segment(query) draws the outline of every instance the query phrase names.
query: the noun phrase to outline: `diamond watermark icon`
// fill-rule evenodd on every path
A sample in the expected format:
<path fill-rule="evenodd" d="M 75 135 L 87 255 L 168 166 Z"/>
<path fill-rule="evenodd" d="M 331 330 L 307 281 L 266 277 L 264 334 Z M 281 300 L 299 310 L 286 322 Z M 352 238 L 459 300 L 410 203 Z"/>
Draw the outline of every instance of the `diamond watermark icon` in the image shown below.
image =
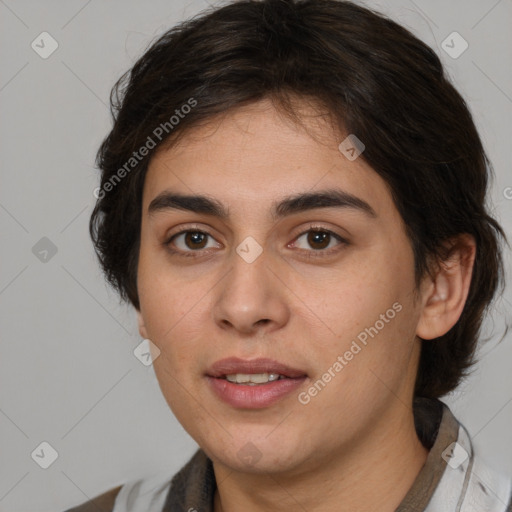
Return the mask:
<path fill-rule="evenodd" d="M 351 134 L 341 142 L 338 147 L 339 150 L 348 160 L 353 161 L 357 159 L 365 150 L 365 145 L 355 134 Z"/>
<path fill-rule="evenodd" d="M 161 352 L 159 348 L 152 342 L 148 339 L 144 339 L 134 350 L 133 352 L 135 356 L 142 364 L 146 366 L 150 366 L 153 362 L 159 356 Z"/>
<path fill-rule="evenodd" d="M 46 263 L 50 261 L 54 257 L 58 250 L 56 245 L 47 237 L 42 237 L 32 248 L 32 252 L 42 263 Z"/>
<path fill-rule="evenodd" d="M 259 257 L 263 251 L 263 249 L 261 246 L 253 237 L 249 236 L 244 239 L 238 246 L 235 251 L 248 263 L 252 263 Z"/>
<path fill-rule="evenodd" d="M 43 469 L 46 469 L 52 465 L 58 457 L 58 453 L 47 441 L 43 441 L 35 448 L 31 454 L 32 459 Z"/>
<path fill-rule="evenodd" d="M 441 44 L 442 49 L 452 58 L 455 59 L 459 58 L 467 49 L 469 46 L 468 42 L 461 36 L 458 32 L 454 31 L 446 37 L 446 38 Z"/>
<path fill-rule="evenodd" d="M 237 453 L 238 458 L 244 463 L 251 466 L 255 465 L 262 457 L 262 452 L 251 442 L 247 442 Z"/>
<path fill-rule="evenodd" d="M 57 41 L 47 32 L 42 32 L 32 41 L 31 46 L 34 51 L 43 59 L 49 58 L 57 49 L 59 45 Z"/>
<path fill-rule="evenodd" d="M 456 469 L 467 459 L 469 455 L 465 449 L 457 442 L 452 442 L 442 453 L 442 457 L 447 463 L 451 468 Z"/>

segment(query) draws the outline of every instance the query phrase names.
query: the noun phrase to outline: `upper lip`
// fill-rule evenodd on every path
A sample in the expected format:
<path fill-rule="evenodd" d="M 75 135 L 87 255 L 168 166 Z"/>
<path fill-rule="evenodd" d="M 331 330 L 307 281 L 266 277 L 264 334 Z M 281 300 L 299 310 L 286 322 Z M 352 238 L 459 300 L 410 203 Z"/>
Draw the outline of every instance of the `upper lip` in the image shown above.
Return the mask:
<path fill-rule="evenodd" d="M 273 373 L 285 376 L 285 377 L 294 378 L 306 376 L 306 372 L 289 366 L 274 360 L 266 358 L 259 358 L 250 360 L 246 360 L 234 357 L 224 359 L 220 360 L 211 365 L 206 372 L 208 376 L 215 377 L 223 377 L 234 374 L 244 374 Z"/>

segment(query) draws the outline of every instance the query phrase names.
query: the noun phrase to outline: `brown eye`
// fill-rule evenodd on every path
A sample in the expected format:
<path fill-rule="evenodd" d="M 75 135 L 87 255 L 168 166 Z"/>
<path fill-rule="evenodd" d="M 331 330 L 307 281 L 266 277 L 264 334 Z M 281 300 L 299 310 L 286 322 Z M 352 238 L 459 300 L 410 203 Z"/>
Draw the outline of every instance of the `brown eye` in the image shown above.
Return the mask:
<path fill-rule="evenodd" d="M 208 236 L 204 233 L 200 232 L 194 232 L 190 231 L 185 234 L 184 241 L 187 247 L 194 249 L 200 248 L 200 249 L 204 248 L 205 242 Z"/>
<path fill-rule="evenodd" d="M 199 252 L 200 250 L 215 247 L 219 248 L 219 244 L 215 243 L 213 237 L 207 233 L 196 230 L 189 230 L 187 231 L 183 231 L 172 236 L 166 243 L 168 247 L 172 252 L 188 254 L 195 252 Z"/>
<path fill-rule="evenodd" d="M 293 245 L 301 249 L 319 251 L 333 247 L 332 241 L 335 245 L 339 245 L 345 241 L 338 235 L 329 230 L 321 229 L 311 229 L 303 233 L 297 237 Z M 298 241 L 305 237 L 305 244 Z"/>
<path fill-rule="evenodd" d="M 311 231 L 308 233 L 307 240 L 308 244 L 315 249 L 325 249 L 329 244 L 331 238 L 331 234 L 324 231 Z"/>

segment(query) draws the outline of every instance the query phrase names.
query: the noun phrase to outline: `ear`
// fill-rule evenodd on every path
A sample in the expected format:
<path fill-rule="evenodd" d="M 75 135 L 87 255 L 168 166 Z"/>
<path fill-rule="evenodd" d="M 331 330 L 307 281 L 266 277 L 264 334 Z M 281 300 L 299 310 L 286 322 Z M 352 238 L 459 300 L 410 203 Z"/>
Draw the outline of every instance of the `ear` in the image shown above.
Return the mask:
<path fill-rule="evenodd" d="M 136 311 L 139 331 L 140 336 L 144 339 L 148 338 L 147 332 L 144 321 L 141 312 L 138 308 Z"/>
<path fill-rule="evenodd" d="M 437 268 L 433 277 L 428 275 L 424 278 L 421 289 L 422 309 L 416 332 L 417 337 L 428 340 L 436 338 L 445 334 L 456 324 L 463 310 L 469 291 L 476 252 L 476 243 L 473 236 L 466 234 L 462 234 L 448 241 L 445 245 L 447 252 L 446 258 L 437 264 Z"/>

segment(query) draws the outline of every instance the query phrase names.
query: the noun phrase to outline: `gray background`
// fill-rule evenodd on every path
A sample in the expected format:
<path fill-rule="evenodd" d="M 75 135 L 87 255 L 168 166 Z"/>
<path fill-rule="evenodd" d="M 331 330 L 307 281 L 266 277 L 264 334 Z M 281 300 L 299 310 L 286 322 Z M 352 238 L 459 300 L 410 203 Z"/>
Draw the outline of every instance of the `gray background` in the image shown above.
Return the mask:
<path fill-rule="evenodd" d="M 151 366 L 145 367 L 132 353 L 140 341 L 132 309 L 119 303 L 115 294 L 104 285 L 88 235 L 87 226 L 98 176 L 93 164 L 96 149 L 110 128 L 108 97 L 112 84 L 162 31 L 207 6 L 207 1 L 48 1 L 0 0 L 0 129 L 1 159 L 0 220 L 2 256 L 0 271 L 1 345 L 0 374 L 0 510 L 9 512 L 58 511 L 79 503 L 129 479 L 165 469 L 174 475 L 197 447 L 174 418 L 162 396 Z M 491 189 L 495 211 L 510 237 L 512 213 L 512 193 L 510 123 L 512 112 L 511 42 L 512 4 L 510 0 L 450 1 L 391 0 L 365 2 L 402 23 L 438 52 L 454 82 L 468 102 L 498 176 Z M 510 333 L 498 344 L 510 308 L 512 293 L 510 284 L 484 329 L 491 339 L 481 350 L 482 361 L 475 373 L 457 392 L 445 399 L 472 435 L 477 451 L 496 468 L 512 475 L 512 337 Z M 457 60 L 446 54 L 440 43 L 455 30 L 469 42 L 469 47 Z M 43 30 L 49 32 L 59 45 L 54 54 L 43 60 L 30 46 Z M 42 469 L 30 455 L 45 440 L 58 452 L 58 457 L 48 469 Z M 49 246 L 42 238 L 47 237 L 57 249 L 57 254 L 40 252 Z"/>

